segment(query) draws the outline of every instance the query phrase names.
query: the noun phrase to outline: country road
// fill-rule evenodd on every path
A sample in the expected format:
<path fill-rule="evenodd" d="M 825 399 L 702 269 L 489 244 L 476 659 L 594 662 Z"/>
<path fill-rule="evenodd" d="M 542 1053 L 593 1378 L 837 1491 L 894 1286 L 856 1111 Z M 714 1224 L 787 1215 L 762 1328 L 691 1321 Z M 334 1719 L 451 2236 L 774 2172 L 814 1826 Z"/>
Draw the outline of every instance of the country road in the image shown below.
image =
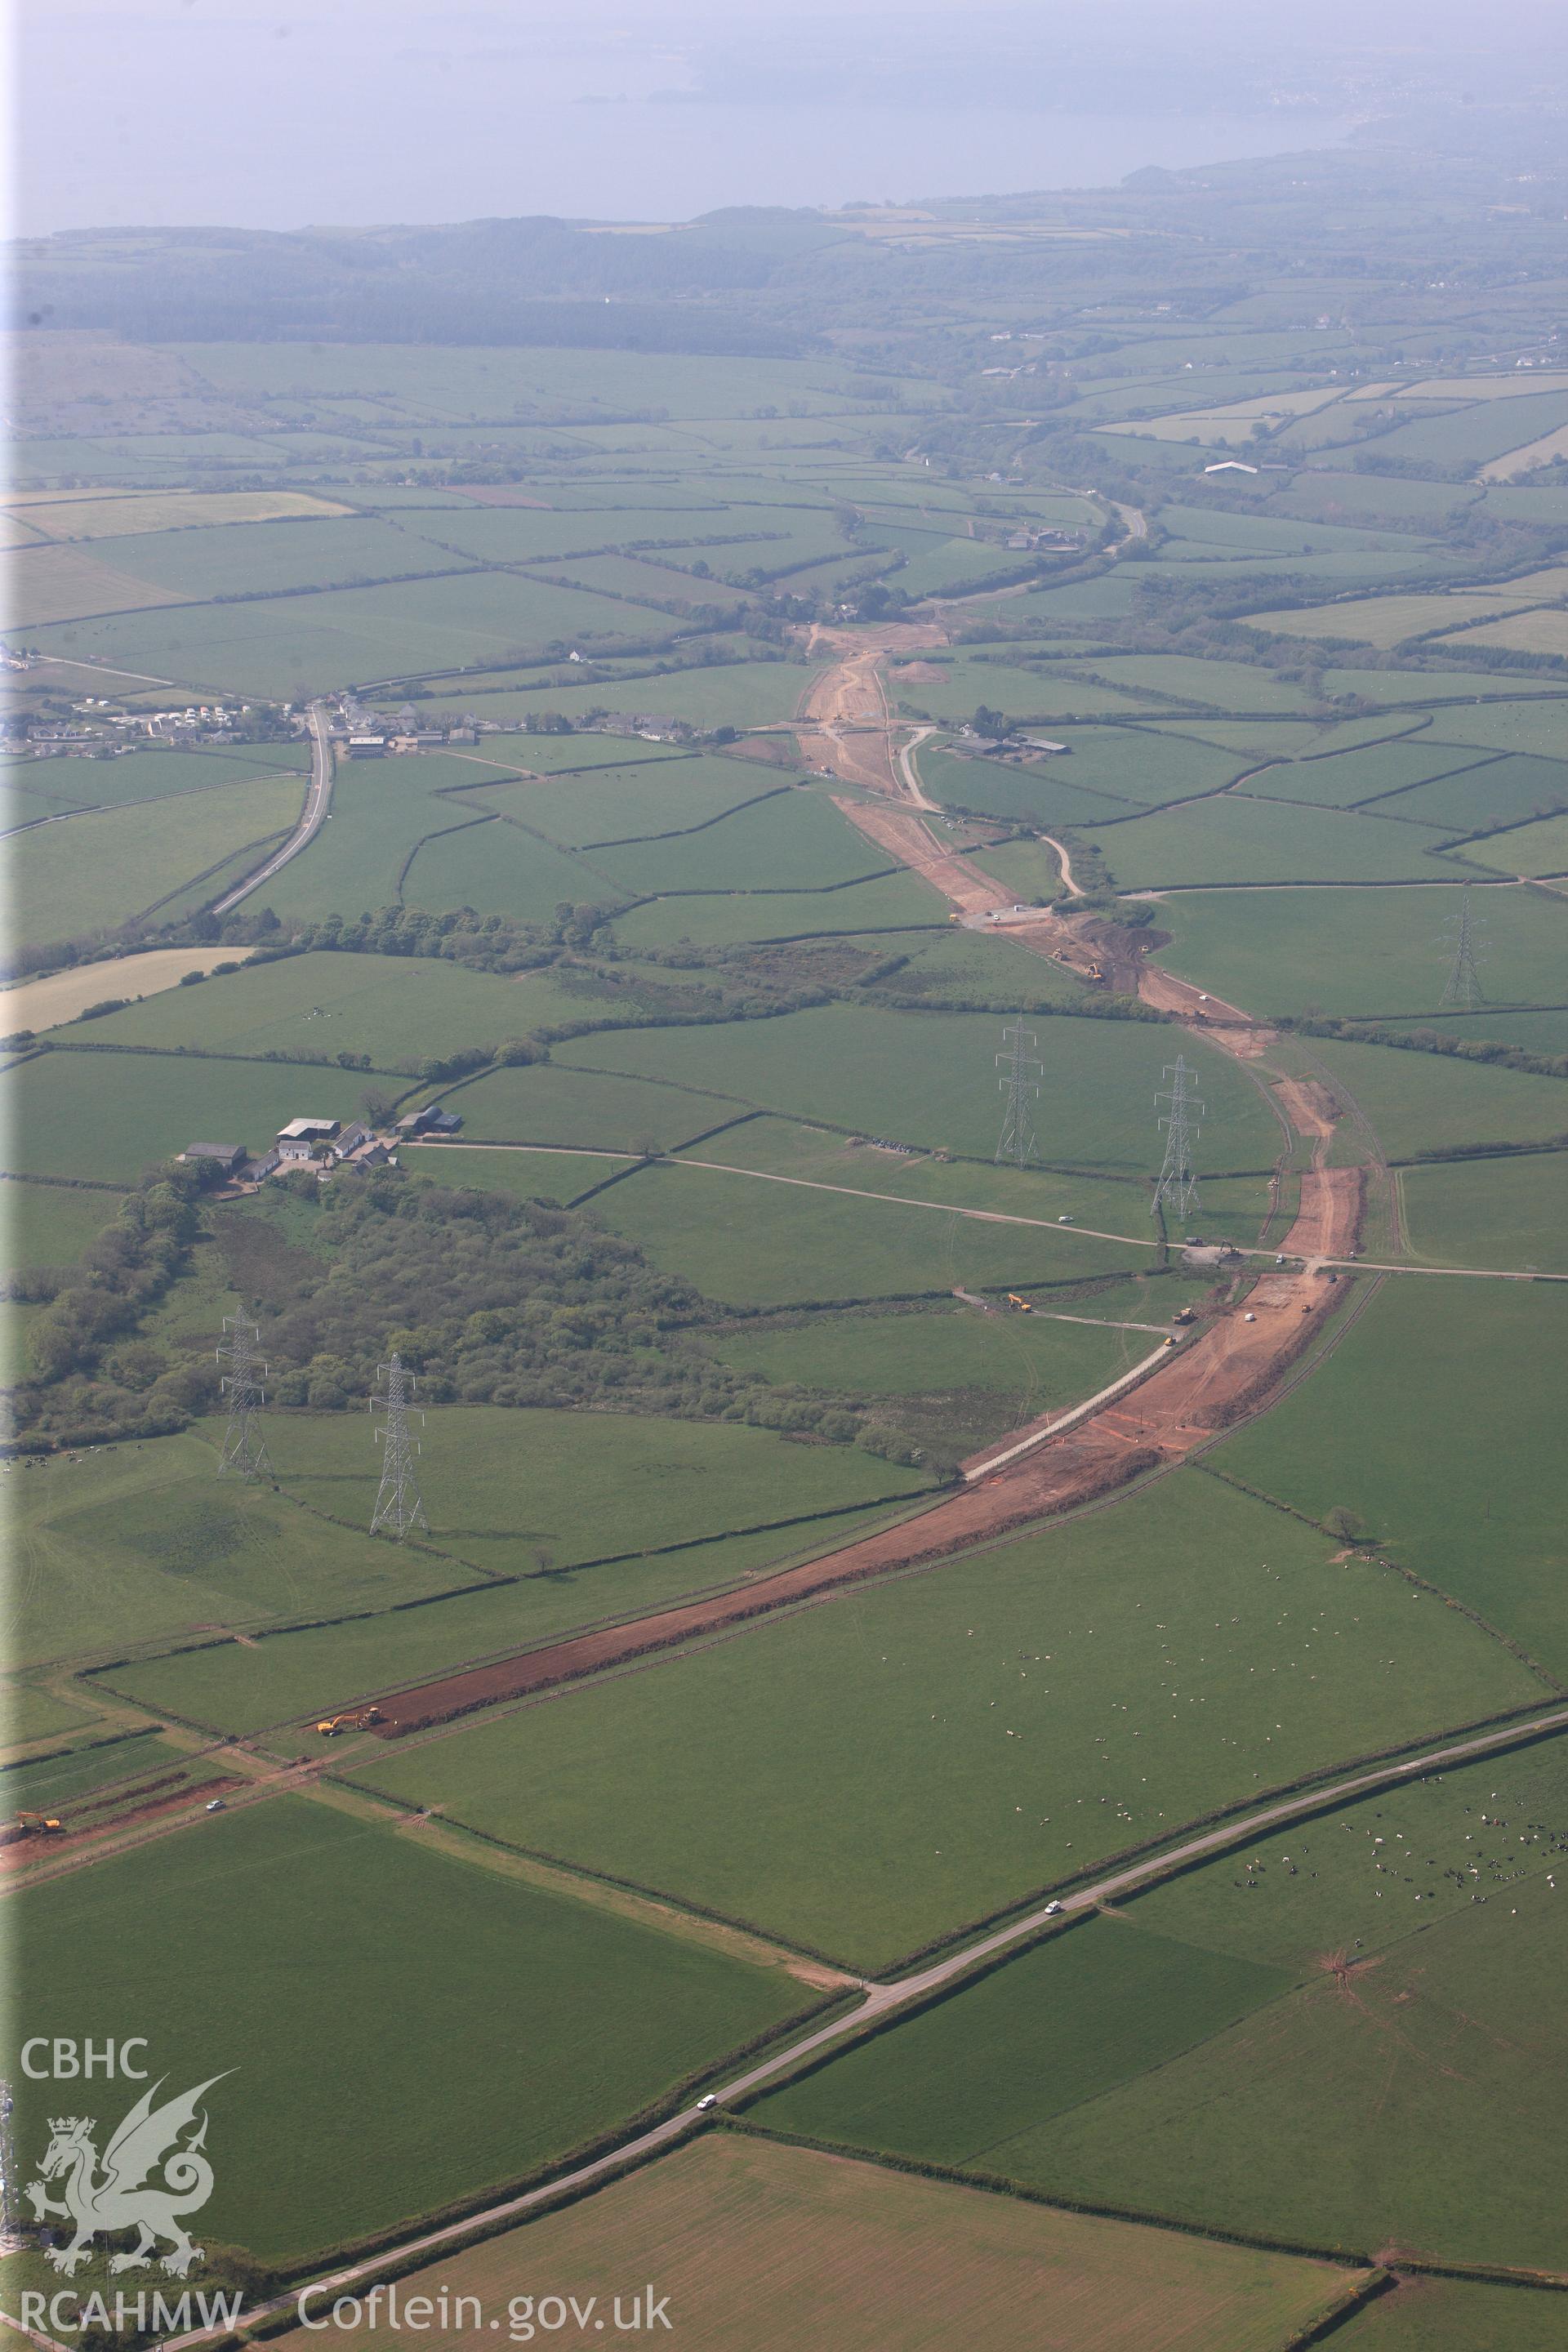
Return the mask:
<path fill-rule="evenodd" d="M 706 2095 L 719 2106 L 730 2107 L 795 2067 L 803 2057 L 855 2035 L 869 2022 L 912 2007 L 961 1978 L 978 1962 L 1021 1946 L 1059 1919 L 1070 1920 L 1147 1885 L 1173 1869 L 1224 1852 L 1300 1817 L 1568 1728 L 1568 1706 L 1561 1708 L 1316 1787 L 1308 1793 L 1271 1802 L 1142 1863 L 1110 1874 L 1036 1909 L 945 1958 L 889 1983 L 864 1982 L 865 1999 L 857 2008 L 765 2057 Z M 445 2250 L 527 2215 L 561 2197 L 594 2187 L 628 2165 L 664 2148 L 701 2125 L 706 2109 L 695 2102 L 583 2166 L 461 2220 L 415 2236 L 310 2284 L 314 2301 L 349 2292 L 394 2266 Z M 214 2341 L 226 2331 L 220 2326 L 169 2338 L 164 2352 Z M 247 2326 L 296 2306 L 292 2293 L 247 2312 Z M 67 2352 L 52 2337 L 20 2327 L 13 2315 L 0 2311 L 0 2317 L 49 2352 Z"/>
<path fill-rule="evenodd" d="M 211 911 L 219 916 L 226 913 L 275 875 L 312 840 L 329 813 L 333 774 L 332 753 L 328 734 L 325 707 L 319 702 L 309 705 L 309 717 L 312 738 L 312 774 L 301 814 L 292 835 L 258 870 L 215 902 Z"/>

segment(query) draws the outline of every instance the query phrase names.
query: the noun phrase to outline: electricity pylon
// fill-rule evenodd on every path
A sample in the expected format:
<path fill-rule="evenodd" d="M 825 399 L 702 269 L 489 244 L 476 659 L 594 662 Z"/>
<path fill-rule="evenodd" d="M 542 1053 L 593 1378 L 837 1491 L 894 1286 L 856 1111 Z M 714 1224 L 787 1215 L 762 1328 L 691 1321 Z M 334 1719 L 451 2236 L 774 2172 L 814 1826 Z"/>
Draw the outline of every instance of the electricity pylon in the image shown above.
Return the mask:
<path fill-rule="evenodd" d="M 995 1057 L 997 1066 L 1005 1071 L 997 1085 L 1008 1097 L 995 1157 L 996 1165 L 1010 1160 L 1021 1167 L 1038 1158 L 1030 1098 L 1039 1097 L 1043 1066 L 1025 1046 L 1034 1047 L 1037 1034 L 1022 1029 L 1022 1014 L 1013 1027 L 1003 1026 L 1003 1049 Z"/>
<path fill-rule="evenodd" d="M 1194 1122 L 1194 1113 L 1201 1118 L 1205 1106 L 1188 1094 L 1188 1082 L 1194 1075 L 1179 1053 L 1175 1066 L 1165 1066 L 1162 1075 L 1171 1081 L 1169 1091 L 1156 1093 L 1155 1103 L 1169 1102 L 1169 1112 L 1160 1116 L 1156 1123 L 1166 1129 L 1166 1147 L 1163 1168 L 1153 1192 L 1152 1212 L 1157 1217 L 1163 1203 L 1170 1202 L 1183 1224 L 1199 1202 L 1194 1158 L 1200 1129 Z"/>
<path fill-rule="evenodd" d="M 383 1472 L 370 1533 L 388 1533 L 400 1542 L 415 1526 L 429 1534 L 414 1464 L 420 1442 L 410 1437 L 408 1393 L 416 1385 L 416 1377 L 405 1370 L 395 1352 L 388 1364 L 378 1366 L 378 1378 L 385 1378 L 385 1396 L 370 1401 L 373 1413 L 379 1408 L 384 1412 L 384 1425 L 374 1433 L 384 1448 Z"/>
<path fill-rule="evenodd" d="M 217 1361 L 228 1367 L 220 1385 L 227 1399 L 227 1421 L 218 1475 L 232 1473 L 248 1480 L 273 1475 L 258 1417 L 265 1395 L 260 1381 L 268 1368 L 254 1353 L 259 1328 L 242 1316 L 223 1318 L 224 1339 L 216 1352 Z"/>
<path fill-rule="evenodd" d="M 1476 1010 L 1484 1000 L 1479 982 L 1476 936 L 1479 928 L 1471 916 L 1469 885 L 1466 885 L 1461 891 L 1455 950 L 1449 976 L 1438 1009 Z"/>

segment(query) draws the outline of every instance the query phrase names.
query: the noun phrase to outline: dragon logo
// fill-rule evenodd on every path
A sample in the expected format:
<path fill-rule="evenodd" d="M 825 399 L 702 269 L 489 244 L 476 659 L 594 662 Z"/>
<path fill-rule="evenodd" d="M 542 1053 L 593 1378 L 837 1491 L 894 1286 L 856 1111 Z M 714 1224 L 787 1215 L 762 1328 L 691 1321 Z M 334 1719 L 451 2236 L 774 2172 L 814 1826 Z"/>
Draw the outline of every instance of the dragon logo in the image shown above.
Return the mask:
<path fill-rule="evenodd" d="M 51 2118 L 51 2136 L 37 2179 L 26 2186 L 36 2221 L 57 2215 L 75 2224 L 71 2242 L 48 2250 L 48 2261 L 68 2276 L 87 2259 L 94 2234 L 136 2228 L 139 2243 L 110 2261 L 115 2273 L 150 2263 L 161 2239 L 171 2242 L 160 2264 L 164 2273 L 183 2277 L 205 2254 L 191 2240 L 183 2218 L 204 2206 L 214 2189 L 214 2169 L 203 2151 L 207 2122 L 199 2102 L 221 2074 L 153 2108 L 162 2078 L 143 2094 L 115 2130 L 103 2153 L 101 2176 L 92 2135 L 97 2119 L 80 2116 Z M 51 2199 L 46 2185 L 64 2178 L 62 2198 Z M 200 2116 L 198 2128 L 183 2146 L 179 2137 Z"/>

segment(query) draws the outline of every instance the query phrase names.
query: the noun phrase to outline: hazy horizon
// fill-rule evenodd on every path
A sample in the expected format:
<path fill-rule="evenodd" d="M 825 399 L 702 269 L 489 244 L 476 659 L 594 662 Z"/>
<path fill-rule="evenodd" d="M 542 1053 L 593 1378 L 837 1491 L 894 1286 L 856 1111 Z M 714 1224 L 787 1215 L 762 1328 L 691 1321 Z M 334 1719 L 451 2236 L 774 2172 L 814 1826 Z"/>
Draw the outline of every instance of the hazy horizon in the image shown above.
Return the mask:
<path fill-rule="evenodd" d="M 13 80 L 23 126 L 68 113 L 72 137 L 25 137 L 12 192 L 15 230 L 28 236 L 90 227 L 222 226 L 282 230 L 536 214 L 654 222 L 739 204 L 821 205 L 1112 185 L 1142 165 L 1178 168 L 1328 146 L 1400 105 L 1440 96 L 1446 78 L 1486 90 L 1495 63 L 1463 12 L 1379 11 L 1375 47 L 1347 8 L 1335 52 L 1334 15 L 1266 27 L 1228 0 L 1182 9 L 996 6 L 959 16 L 867 0 L 829 14 L 591 4 L 564 25 L 535 5 L 455 12 L 338 0 L 303 15 L 227 0 L 62 0 L 24 8 L 13 34 Z"/>

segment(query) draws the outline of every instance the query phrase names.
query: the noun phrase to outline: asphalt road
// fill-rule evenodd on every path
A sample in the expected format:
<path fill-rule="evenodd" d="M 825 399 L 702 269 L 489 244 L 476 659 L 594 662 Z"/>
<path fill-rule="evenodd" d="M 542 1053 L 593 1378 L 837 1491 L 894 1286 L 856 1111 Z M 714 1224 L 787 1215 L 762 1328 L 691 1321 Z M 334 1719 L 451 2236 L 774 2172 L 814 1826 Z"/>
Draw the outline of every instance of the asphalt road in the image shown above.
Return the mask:
<path fill-rule="evenodd" d="M 329 812 L 332 782 L 332 760 L 324 706 L 311 703 L 309 709 L 313 751 L 311 779 L 300 821 L 288 840 L 258 870 L 215 903 L 212 911 L 221 917 L 276 874 L 313 839 Z"/>
<path fill-rule="evenodd" d="M 1305 1795 L 1279 1801 L 1043 1906 L 946 1958 L 887 1984 L 867 1982 L 861 2005 L 750 2067 L 710 2095 L 717 2105 L 729 2106 L 796 2065 L 802 2057 L 855 2034 L 870 2021 L 918 2003 L 983 1960 L 1023 1943 L 1058 1918 L 1080 1915 L 1148 1884 L 1177 1864 L 1209 1857 L 1308 1813 L 1505 1748 L 1540 1733 L 1568 1729 L 1568 1707 L 1559 1707 L 1538 1717 L 1319 1786 Z M 672 2144 L 699 2124 L 705 2110 L 694 2104 L 568 2174 L 434 2231 L 425 2232 L 315 2284 L 318 2313 L 325 2296 L 352 2292 L 395 2264 L 438 2251 L 528 2213 L 563 2194 L 593 2186 L 626 2165 Z M 214 2340 L 223 2330 L 212 2328 L 169 2339 L 165 2352 Z M 246 2314 L 247 2326 L 294 2305 L 290 2295 Z M 67 2352 L 47 2337 L 20 2328 L 48 2352 Z"/>

